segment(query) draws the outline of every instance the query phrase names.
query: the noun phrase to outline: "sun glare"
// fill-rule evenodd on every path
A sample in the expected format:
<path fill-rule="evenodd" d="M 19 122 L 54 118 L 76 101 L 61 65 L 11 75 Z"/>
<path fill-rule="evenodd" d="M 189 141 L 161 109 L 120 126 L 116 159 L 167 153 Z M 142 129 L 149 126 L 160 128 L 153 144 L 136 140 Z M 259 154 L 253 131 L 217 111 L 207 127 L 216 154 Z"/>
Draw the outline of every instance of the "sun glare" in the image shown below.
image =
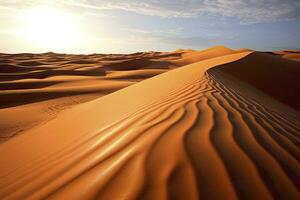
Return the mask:
<path fill-rule="evenodd" d="M 28 40 L 38 47 L 41 47 L 50 51 L 63 51 L 69 48 L 74 48 L 80 41 L 80 34 L 78 29 L 76 26 L 75 21 L 71 15 L 65 12 L 53 8 L 45 7 L 37 7 L 24 12 L 22 18 L 23 24 L 22 31 L 27 40 Z"/>

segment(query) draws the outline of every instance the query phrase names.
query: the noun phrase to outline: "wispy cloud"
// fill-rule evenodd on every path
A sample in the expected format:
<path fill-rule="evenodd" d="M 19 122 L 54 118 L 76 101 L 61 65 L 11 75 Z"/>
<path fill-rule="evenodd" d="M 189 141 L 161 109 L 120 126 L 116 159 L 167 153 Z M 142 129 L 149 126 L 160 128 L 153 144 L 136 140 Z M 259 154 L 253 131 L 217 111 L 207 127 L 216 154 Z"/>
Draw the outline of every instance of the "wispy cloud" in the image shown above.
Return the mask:
<path fill-rule="evenodd" d="M 179 35 L 183 32 L 184 28 L 182 27 L 176 27 L 178 28 L 163 30 L 157 30 L 159 29 L 153 30 L 144 29 L 130 28 L 122 28 L 122 30 L 128 31 L 128 32 L 136 34 L 153 35 L 157 35 L 161 34 L 166 35 Z"/>
<path fill-rule="evenodd" d="M 239 20 L 243 24 L 256 23 L 268 21 L 274 21 L 287 20 L 300 19 L 300 0 L 223 0 L 108 0 L 51 0 L 53 1 L 45 0 L 0 0 L 0 6 L 14 6 L 23 4 L 46 3 L 44 2 L 60 4 L 96 10 L 112 10 L 116 9 L 128 11 L 146 15 L 165 17 L 179 17 L 186 18 L 204 15 L 216 15 L 228 17 L 233 17 Z"/>
<path fill-rule="evenodd" d="M 222 34 L 204 34 L 200 36 L 185 36 L 181 33 L 183 33 L 185 28 L 179 27 L 175 29 L 159 30 L 139 29 L 123 28 L 122 30 L 129 32 L 130 36 L 125 39 L 123 37 L 123 41 L 130 42 L 141 43 L 162 44 L 171 45 L 179 47 L 190 48 L 198 48 L 210 46 L 222 43 L 222 41 L 230 39 L 232 40 L 237 38 L 238 36 L 234 34 L 230 34 L 225 36 Z"/>
<path fill-rule="evenodd" d="M 112 0 L 108 1 L 104 0 L 65 0 L 63 1 L 59 1 L 70 5 L 83 7 L 93 9 L 101 9 L 105 10 L 112 9 L 119 9 L 146 15 L 165 17 L 195 17 L 201 15 L 213 14 L 228 17 L 236 17 L 242 24 L 257 23 L 267 21 L 291 20 L 300 18 L 300 0 L 220 0 L 144 0 Z"/>

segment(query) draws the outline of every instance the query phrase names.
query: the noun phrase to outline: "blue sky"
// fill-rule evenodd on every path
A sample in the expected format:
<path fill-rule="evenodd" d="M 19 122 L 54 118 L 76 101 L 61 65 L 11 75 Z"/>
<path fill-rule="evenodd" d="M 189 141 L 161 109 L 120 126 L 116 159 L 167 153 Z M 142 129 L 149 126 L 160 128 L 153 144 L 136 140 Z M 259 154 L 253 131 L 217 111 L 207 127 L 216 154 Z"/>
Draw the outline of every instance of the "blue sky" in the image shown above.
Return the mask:
<path fill-rule="evenodd" d="M 295 49 L 300 47 L 300 0 L 113 0 L 107 1 L 101 0 L 0 0 L 0 51 L 9 53 L 22 52 L 44 52 L 51 51 L 71 53 L 125 53 L 141 51 L 170 51 L 182 48 L 203 49 L 217 45 L 223 45 L 233 48 L 250 48 L 259 50 Z"/>

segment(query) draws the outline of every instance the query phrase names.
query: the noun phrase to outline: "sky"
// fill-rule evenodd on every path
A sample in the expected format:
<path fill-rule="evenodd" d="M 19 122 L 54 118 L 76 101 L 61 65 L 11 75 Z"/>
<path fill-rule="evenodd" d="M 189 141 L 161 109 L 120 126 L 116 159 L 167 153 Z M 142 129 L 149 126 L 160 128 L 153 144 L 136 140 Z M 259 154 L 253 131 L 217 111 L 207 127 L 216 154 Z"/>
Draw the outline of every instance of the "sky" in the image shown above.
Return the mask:
<path fill-rule="evenodd" d="M 7 53 L 18 53 L 25 52 L 40 53 L 49 51 L 63 53 L 127 53 L 143 51 L 172 51 L 178 49 L 203 49 L 218 45 L 222 45 L 232 48 L 248 48 L 260 50 L 300 49 L 300 0 L 0 0 L 0 52 Z"/>

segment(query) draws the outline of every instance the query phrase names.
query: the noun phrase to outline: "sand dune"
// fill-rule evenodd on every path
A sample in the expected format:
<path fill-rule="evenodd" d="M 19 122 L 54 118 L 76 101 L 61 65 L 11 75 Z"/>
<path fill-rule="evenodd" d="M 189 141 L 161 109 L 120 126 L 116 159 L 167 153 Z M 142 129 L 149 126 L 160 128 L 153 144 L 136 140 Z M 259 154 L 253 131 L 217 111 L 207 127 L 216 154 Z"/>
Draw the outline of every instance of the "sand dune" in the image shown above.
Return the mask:
<path fill-rule="evenodd" d="M 228 73 L 243 81 L 248 83 L 257 88 L 270 95 L 275 99 L 283 102 L 293 107 L 298 110 L 300 110 L 300 103 L 299 99 L 300 95 L 300 91 L 298 87 L 294 87 L 297 85 L 300 85 L 300 78 L 299 62 L 287 60 L 280 57 L 273 56 L 268 54 L 257 52 L 255 52 L 245 58 L 233 63 L 218 67 L 217 69 L 224 73 Z"/>
<path fill-rule="evenodd" d="M 174 65 L 167 60 L 181 59 L 181 53 L 174 53 L 144 52 L 140 53 L 126 55 L 118 54 L 106 55 L 102 54 L 82 55 L 75 55 L 48 53 L 42 54 L 0 54 L 0 137 L 0 141 L 4 141 L 37 125 L 45 122 L 55 117 L 60 111 L 78 104 L 95 99 L 128 86 L 145 79 L 167 71 Z M 18 118 L 14 119 L 16 115 Z"/>
<path fill-rule="evenodd" d="M 298 50 L 286 50 L 282 51 L 275 51 L 271 53 L 278 55 L 279 55 L 284 58 L 297 61 L 300 61 L 300 51 Z"/>
<path fill-rule="evenodd" d="M 19 54 L 32 62 L 46 63 L 45 59 L 52 59 L 59 66 L 50 68 L 62 74 L 48 76 L 49 69 L 45 70 L 47 77 L 42 79 L 19 79 L 21 72 L 10 80 L 5 75 L 0 86 L 5 88 L 1 104 L 4 108 L 0 111 L 1 125 L 8 138 L 14 130 L 7 128 L 19 122 L 25 131 L 0 144 L 0 197 L 7 199 L 193 199 L 300 199 L 300 171 L 300 124 L 298 79 L 300 63 L 272 54 L 255 52 L 245 49 L 235 51 L 222 47 L 216 47 L 205 51 L 179 50 L 172 53 L 159 53 L 153 52 L 124 55 L 92 55 L 86 56 L 47 54 L 39 55 Z M 58 110 L 67 107 L 64 111 L 53 114 L 51 120 L 47 114 L 38 114 L 39 108 L 56 105 Z M 7 63 L 22 66 L 15 60 L 25 60 L 6 54 L 2 59 L 8 59 Z M 123 85 L 105 93 L 97 89 L 104 87 L 107 81 L 107 90 L 118 84 Z M 98 64 L 104 74 L 96 75 Z M 13 120 L 14 116 L 22 113 L 21 120 Z M 82 68 L 80 75 L 69 73 Z M 59 67 L 69 67 L 67 75 L 65 69 L 59 71 Z M 35 101 L 20 103 L 27 98 Z M 39 95 L 43 97 L 49 95 L 49 99 L 39 99 Z M 40 125 L 30 125 L 28 120 Z M 20 102 L 13 99 L 19 96 Z M 66 102 L 63 107 L 58 103 Z M 64 98 L 59 93 L 66 93 Z M 75 91 L 76 95 L 67 92 Z M 32 115 L 24 114 L 25 110 Z"/>
<path fill-rule="evenodd" d="M 300 61 L 300 53 L 290 53 L 283 56 L 283 58 L 285 58 L 293 60 Z"/>
<path fill-rule="evenodd" d="M 214 47 L 205 51 L 184 50 L 173 52 L 143 52 L 131 54 L 110 54 L 74 55 L 49 53 L 39 54 L 0 54 L 0 89 L 2 92 L 0 94 L 0 143 L 37 125 L 45 122 L 55 117 L 59 112 L 72 106 L 98 98 L 143 80 L 165 72 L 171 69 L 193 62 L 222 55 L 234 51 L 223 47 Z M 13 119 L 16 114 L 20 117 L 9 121 L 6 116 L 12 116 L 8 119 Z"/>
<path fill-rule="evenodd" d="M 230 54 L 235 53 L 235 51 L 231 49 L 227 48 L 223 46 L 215 46 L 217 47 L 213 47 L 206 50 L 200 51 L 190 51 L 192 50 L 186 51 L 181 51 L 183 54 L 182 58 L 174 61 L 175 64 L 180 65 L 185 65 L 204 60 L 220 56 L 222 56 Z"/>

